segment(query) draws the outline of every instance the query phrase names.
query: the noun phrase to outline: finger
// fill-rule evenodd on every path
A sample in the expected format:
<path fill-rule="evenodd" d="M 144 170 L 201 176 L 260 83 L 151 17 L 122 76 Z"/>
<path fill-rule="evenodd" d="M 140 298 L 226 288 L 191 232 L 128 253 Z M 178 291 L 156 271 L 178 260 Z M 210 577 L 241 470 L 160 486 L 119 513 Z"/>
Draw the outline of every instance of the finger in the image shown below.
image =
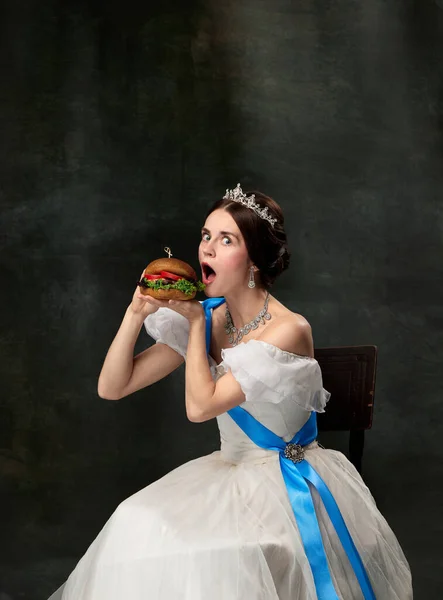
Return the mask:
<path fill-rule="evenodd" d="M 176 300 L 170 300 L 165 302 L 165 304 L 170 307 L 174 310 L 181 313 L 182 314 L 187 313 L 189 309 L 189 303 L 188 301 Z"/>
<path fill-rule="evenodd" d="M 145 295 L 140 292 L 139 292 L 137 296 L 141 299 L 149 303 L 160 307 L 163 306 L 167 306 L 167 302 L 166 301 L 162 301 L 151 296 L 147 294 Z"/>
<path fill-rule="evenodd" d="M 166 302 L 170 305 L 174 305 L 178 308 L 183 309 L 187 309 L 190 303 L 189 301 L 183 300 L 178 300 L 172 299 Z"/>

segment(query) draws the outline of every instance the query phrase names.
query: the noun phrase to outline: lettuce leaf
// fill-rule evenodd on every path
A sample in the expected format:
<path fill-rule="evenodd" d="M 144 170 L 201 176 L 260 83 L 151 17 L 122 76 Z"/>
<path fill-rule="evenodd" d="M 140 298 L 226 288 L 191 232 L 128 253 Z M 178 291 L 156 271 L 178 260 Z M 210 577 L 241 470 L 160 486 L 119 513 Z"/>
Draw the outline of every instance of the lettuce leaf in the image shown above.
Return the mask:
<path fill-rule="evenodd" d="M 154 290 L 163 289 L 167 290 L 172 289 L 176 289 L 190 295 L 198 291 L 203 291 L 205 288 L 207 286 L 200 281 L 195 282 L 195 284 L 185 279 L 181 279 L 173 283 L 168 283 L 163 279 L 149 280 L 143 277 L 142 280 L 149 288 L 153 288 Z"/>

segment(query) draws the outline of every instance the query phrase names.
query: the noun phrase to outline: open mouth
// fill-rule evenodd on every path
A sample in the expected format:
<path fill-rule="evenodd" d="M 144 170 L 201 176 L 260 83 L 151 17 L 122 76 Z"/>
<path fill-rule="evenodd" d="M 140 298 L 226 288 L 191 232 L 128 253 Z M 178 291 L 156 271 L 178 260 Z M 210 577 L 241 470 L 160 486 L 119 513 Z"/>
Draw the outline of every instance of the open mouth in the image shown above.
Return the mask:
<path fill-rule="evenodd" d="M 211 283 L 215 280 L 216 276 L 214 269 L 207 264 L 206 263 L 202 263 L 202 277 L 203 283 L 207 284 L 206 285 Z"/>

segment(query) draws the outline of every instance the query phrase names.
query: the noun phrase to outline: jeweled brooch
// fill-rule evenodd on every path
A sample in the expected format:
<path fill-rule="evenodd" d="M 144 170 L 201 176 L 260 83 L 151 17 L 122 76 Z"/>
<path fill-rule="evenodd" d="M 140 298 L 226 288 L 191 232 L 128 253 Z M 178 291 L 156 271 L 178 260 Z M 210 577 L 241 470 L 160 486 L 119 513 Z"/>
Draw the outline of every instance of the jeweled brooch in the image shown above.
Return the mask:
<path fill-rule="evenodd" d="M 305 457 L 304 449 L 301 445 L 292 443 L 288 443 L 285 448 L 284 452 L 284 456 L 293 462 L 298 463 L 303 461 Z"/>

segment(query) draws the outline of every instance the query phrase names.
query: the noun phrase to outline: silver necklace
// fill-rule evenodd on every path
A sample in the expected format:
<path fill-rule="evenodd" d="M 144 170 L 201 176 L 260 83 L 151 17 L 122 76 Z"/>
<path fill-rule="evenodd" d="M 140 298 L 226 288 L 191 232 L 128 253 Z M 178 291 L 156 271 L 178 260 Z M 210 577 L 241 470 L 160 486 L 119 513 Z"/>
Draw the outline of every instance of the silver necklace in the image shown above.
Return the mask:
<path fill-rule="evenodd" d="M 257 316 L 248 323 L 239 329 L 239 330 L 234 326 L 230 312 L 226 304 L 225 316 L 226 318 L 225 331 L 228 336 L 229 342 L 231 345 L 236 346 L 245 335 L 249 334 L 251 330 L 257 329 L 260 323 L 264 324 L 266 320 L 271 320 L 271 315 L 268 311 L 269 293 L 268 291 L 265 301 L 264 306 Z"/>

